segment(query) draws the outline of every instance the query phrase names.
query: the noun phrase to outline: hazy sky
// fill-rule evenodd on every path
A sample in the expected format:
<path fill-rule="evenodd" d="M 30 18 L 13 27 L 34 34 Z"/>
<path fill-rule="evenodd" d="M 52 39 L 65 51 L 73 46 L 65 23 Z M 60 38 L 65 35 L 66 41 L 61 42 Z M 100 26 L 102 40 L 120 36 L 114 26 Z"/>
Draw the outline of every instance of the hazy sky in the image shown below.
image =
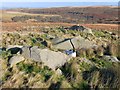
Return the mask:
<path fill-rule="evenodd" d="M 0 0 L 0 2 L 119 2 L 119 0 Z"/>
<path fill-rule="evenodd" d="M 47 2 L 48 0 L 15 0 L 17 1 L 13 0 L 1 0 L 0 2 L 3 2 L 0 4 L 0 8 L 44 8 L 55 7 L 59 7 L 74 6 L 110 6 L 110 5 L 114 6 L 118 6 L 118 1 L 120 0 L 52 0 L 48 2 Z"/>

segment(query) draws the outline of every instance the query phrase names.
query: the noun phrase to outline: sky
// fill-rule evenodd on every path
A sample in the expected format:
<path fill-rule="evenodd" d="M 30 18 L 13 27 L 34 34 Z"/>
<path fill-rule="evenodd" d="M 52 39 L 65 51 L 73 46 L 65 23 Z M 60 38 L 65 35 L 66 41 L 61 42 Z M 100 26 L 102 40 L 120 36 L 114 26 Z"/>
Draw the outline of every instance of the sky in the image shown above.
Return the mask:
<path fill-rule="evenodd" d="M 16 2 L 14 1 L 19 2 L 119 2 L 119 0 L 0 0 L 0 2 Z"/>
<path fill-rule="evenodd" d="M 15 0 L 17 1 L 13 0 L 8 0 L 10 1 L 6 0 L 1 0 L 0 2 L 1 2 L 0 6 L 1 6 L 0 8 L 4 9 L 7 8 L 43 8 L 56 7 L 60 7 L 75 6 L 118 6 L 118 1 L 120 0 L 98 0 L 100 1 L 96 0 L 52 0 L 48 2 L 47 2 L 48 0 Z"/>

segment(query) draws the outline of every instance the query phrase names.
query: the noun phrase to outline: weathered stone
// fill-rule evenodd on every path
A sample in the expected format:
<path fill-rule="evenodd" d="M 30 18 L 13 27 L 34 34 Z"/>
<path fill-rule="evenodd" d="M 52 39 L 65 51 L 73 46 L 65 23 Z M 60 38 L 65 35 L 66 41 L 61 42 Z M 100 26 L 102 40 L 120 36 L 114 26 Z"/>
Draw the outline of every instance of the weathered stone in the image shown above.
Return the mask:
<path fill-rule="evenodd" d="M 57 37 L 53 39 L 52 40 L 53 45 L 54 44 L 57 44 L 65 39 Z"/>
<path fill-rule="evenodd" d="M 35 61 L 41 61 L 40 56 L 39 50 L 41 50 L 36 46 L 31 47 L 25 46 L 22 48 L 22 54 L 25 58 L 29 59 L 33 59 Z"/>
<path fill-rule="evenodd" d="M 44 50 L 40 50 L 41 61 L 46 65 L 54 70 L 58 67 L 62 66 L 63 65 L 68 61 L 66 60 L 68 60 L 72 57 L 70 57 L 63 53 L 59 52 L 55 52 L 47 49 L 42 49 Z"/>
<path fill-rule="evenodd" d="M 78 49 L 85 48 L 89 48 L 95 46 L 95 44 L 93 42 L 83 38 L 84 37 L 77 36 L 79 37 L 72 38 L 70 43 L 70 39 L 59 43 L 53 46 L 55 47 L 55 48 L 64 50 L 68 50 L 73 49 L 71 42 L 72 42 L 76 50 L 77 49 L 80 48 Z"/>
<path fill-rule="evenodd" d="M 41 49 L 36 46 L 32 47 L 31 48 L 29 47 L 23 47 L 22 50 L 22 54 L 25 58 L 35 60 L 33 61 L 39 62 L 43 62 L 45 65 L 54 70 L 58 67 L 62 66 L 63 65 L 67 62 L 67 59 L 68 61 L 71 57 L 63 53 L 59 52 L 52 51 L 47 49 Z"/>
<path fill-rule="evenodd" d="M 40 62 L 41 61 L 40 50 L 37 46 L 35 46 L 31 48 L 30 49 L 31 54 L 30 52 L 30 58 L 34 60 L 35 61 L 39 61 Z"/>
<path fill-rule="evenodd" d="M 86 26 L 75 25 L 69 28 L 71 30 L 75 30 L 87 33 L 93 34 L 91 29 L 89 28 L 84 27 Z"/>
<path fill-rule="evenodd" d="M 77 25 L 75 25 L 69 28 L 71 30 L 77 30 L 82 31 L 86 28 L 85 27 Z"/>
<path fill-rule="evenodd" d="M 25 58 L 30 59 L 30 55 L 31 51 L 30 53 L 30 47 L 28 46 L 24 46 L 22 49 L 22 54 Z"/>
<path fill-rule="evenodd" d="M 76 49 L 79 48 L 79 49 L 82 48 L 89 48 L 93 46 L 93 43 L 92 42 L 88 40 L 83 38 L 84 37 L 77 36 L 79 37 L 76 37 L 71 40 L 72 42 L 76 48 Z"/>
<path fill-rule="evenodd" d="M 113 62 L 118 62 L 120 61 L 116 58 L 118 57 L 112 56 L 105 55 L 104 57 L 103 55 L 103 59 Z"/>
<path fill-rule="evenodd" d="M 10 58 L 9 63 L 11 66 L 11 67 L 16 64 L 22 61 L 24 61 L 25 58 L 23 56 L 19 55 L 15 56 L 14 56 Z"/>
<path fill-rule="evenodd" d="M 58 75 L 62 75 L 62 71 L 58 68 L 56 71 L 57 76 Z"/>
<path fill-rule="evenodd" d="M 64 50 L 68 50 L 73 49 L 72 44 L 71 46 L 70 40 L 66 40 L 68 41 L 61 42 L 55 45 L 53 45 L 55 48 Z"/>

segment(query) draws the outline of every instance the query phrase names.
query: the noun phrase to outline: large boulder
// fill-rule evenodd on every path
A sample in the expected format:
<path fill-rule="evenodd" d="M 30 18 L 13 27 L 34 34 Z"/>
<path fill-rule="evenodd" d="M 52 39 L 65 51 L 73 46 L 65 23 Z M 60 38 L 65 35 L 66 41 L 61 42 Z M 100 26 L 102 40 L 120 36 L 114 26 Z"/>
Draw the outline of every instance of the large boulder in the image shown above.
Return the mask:
<path fill-rule="evenodd" d="M 70 39 L 67 40 L 64 40 L 60 42 L 58 44 L 54 45 L 55 48 L 57 48 L 57 49 L 61 49 L 61 50 L 70 50 L 70 49 L 73 49 L 72 43 L 73 43 L 74 46 L 75 47 L 75 49 L 78 49 L 78 48 L 81 49 L 81 48 L 89 48 L 95 46 L 95 44 L 92 41 L 89 41 L 89 40 L 85 39 L 83 37 L 80 36 L 78 36 L 71 39 L 71 41 L 70 41 Z M 73 42 L 71 43 L 71 42 Z"/>
<path fill-rule="evenodd" d="M 74 25 L 72 26 L 68 29 L 75 30 L 84 31 L 85 27 L 84 26 Z"/>
<path fill-rule="evenodd" d="M 93 34 L 91 29 L 84 26 L 76 25 L 71 26 L 69 29 L 71 30 L 75 30 L 87 33 Z"/>
<path fill-rule="evenodd" d="M 14 56 L 10 58 L 9 63 L 11 67 L 16 64 L 20 62 L 25 60 L 25 58 L 23 56 L 19 55 L 15 56 Z"/>
<path fill-rule="evenodd" d="M 70 40 L 66 40 L 68 41 L 59 42 L 58 44 L 53 45 L 55 48 L 65 50 L 73 49 L 72 44 L 71 46 Z"/>
<path fill-rule="evenodd" d="M 89 48 L 93 46 L 94 45 L 93 42 L 88 40 L 89 39 L 83 39 L 85 38 L 79 36 L 77 37 L 76 37 L 72 39 L 71 40 L 74 45 L 76 48 L 76 49 L 79 48 Z"/>
<path fill-rule="evenodd" d="M 72 58 L 63 53 L 59 52 L 52 51 L 47 49 L 42 49 L 44 50 L 40 50 L 40 53 L 41 61 L 46 65 L 54 70 L 58 67 L 62 66 L 63 65 L 68 61 L 66 60 L 70 60 L 68 59 Z"/>
<path fill-rule="evenodd" d="M 34 60 L 35 61 L 41 61 L 39 50 L 41 49 L 36 46 L 31 47 L 29 46 L 24 46 L 22 49 L 22 54 L 25 58 Z"/>
<path fill-rule="evenodd" d="M 48 49 L 41 49 L 36 46 L 32 46 L 34 47 L 23 47 L 22 50 L 22 54 L 25 58 L 35 60 L 33 61 L 39 62 L 43 62 L 44 64 L 45 65 L 54 70 L 58 67 L 62 66 L 63 65 L 67 62 L 67 59 L 68 61 L 71 57 L 63 53 L 59 52 L 52 51 Z"/>

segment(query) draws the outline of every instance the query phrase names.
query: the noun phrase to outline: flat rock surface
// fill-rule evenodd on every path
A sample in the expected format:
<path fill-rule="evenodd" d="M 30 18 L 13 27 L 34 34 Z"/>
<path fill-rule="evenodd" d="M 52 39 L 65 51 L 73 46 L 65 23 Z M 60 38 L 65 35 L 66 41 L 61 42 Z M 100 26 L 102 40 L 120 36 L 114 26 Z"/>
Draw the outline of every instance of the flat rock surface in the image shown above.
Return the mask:
<path fill-rule="evenodd" d="M 83 38 L 84 37 L 77 36 L 79 37 L 72 38 L 71 40 L 75 48 L 76 49 L 77 49 L 80 48 L 78 49 L 83 48 L 89 48 L 94 46 L 94 43 L 93 42 Z M 68 40 L 63 42 L 56 44 L 58 45 L 54 45 L 55 48 L 64 50 L 68 50 L 73 49 L 72 45 L 70 41 L 70 40 Z"/>
<path fill-rule="evenodd" d="M 12 66 L 24 60 L 25 58 L 23 56 L 19 55 L 15 56 L 14 56 L 10 58 L 9 63 L 11 66 Z"/>
<path fill-rule="evenodd" d="M 44 49 L 40 51 L 40 54 L 42 62 L 45 62 L 43 63 L 53 69 L 55 69 L 57 67 L 64 65 L 67 61 L 68 59 L 69 61 L 70 57 L 63 53 L 59 52 L 55 52 L 47 49 Z"/>
<path fill-rule="evenodd" d="M 30 59 L 30 55 L 31 51 L 30 53 L 30 47 L 28 46 L 24 46 L 22 49 L 22 54 L 25 58 Z"/>
<path fill-rule="evenodd" d="M 55 69 L 60 66 L 64 65 L 67 61 L 67 59 L 68 61 L 71 57 L 63 53 L 59 52 L 52 51 L 48 49 L 41 49 L 36 46 L 32 47 L 31 48 L 29 47 L 24 47 L 22 50 L 22 54 L 25 58 L 34 60 L 34 61 L 38 62 L 42 62 L 50 68 Z"/>
<path fill-rule="evenodd" d="M 39 61 L 40 63 L 41 59 L 40 52 L 41 49 L 36 46 L 35 46 L 31 48 L 30 49 L 30 58 L 35 61 Z"/>

